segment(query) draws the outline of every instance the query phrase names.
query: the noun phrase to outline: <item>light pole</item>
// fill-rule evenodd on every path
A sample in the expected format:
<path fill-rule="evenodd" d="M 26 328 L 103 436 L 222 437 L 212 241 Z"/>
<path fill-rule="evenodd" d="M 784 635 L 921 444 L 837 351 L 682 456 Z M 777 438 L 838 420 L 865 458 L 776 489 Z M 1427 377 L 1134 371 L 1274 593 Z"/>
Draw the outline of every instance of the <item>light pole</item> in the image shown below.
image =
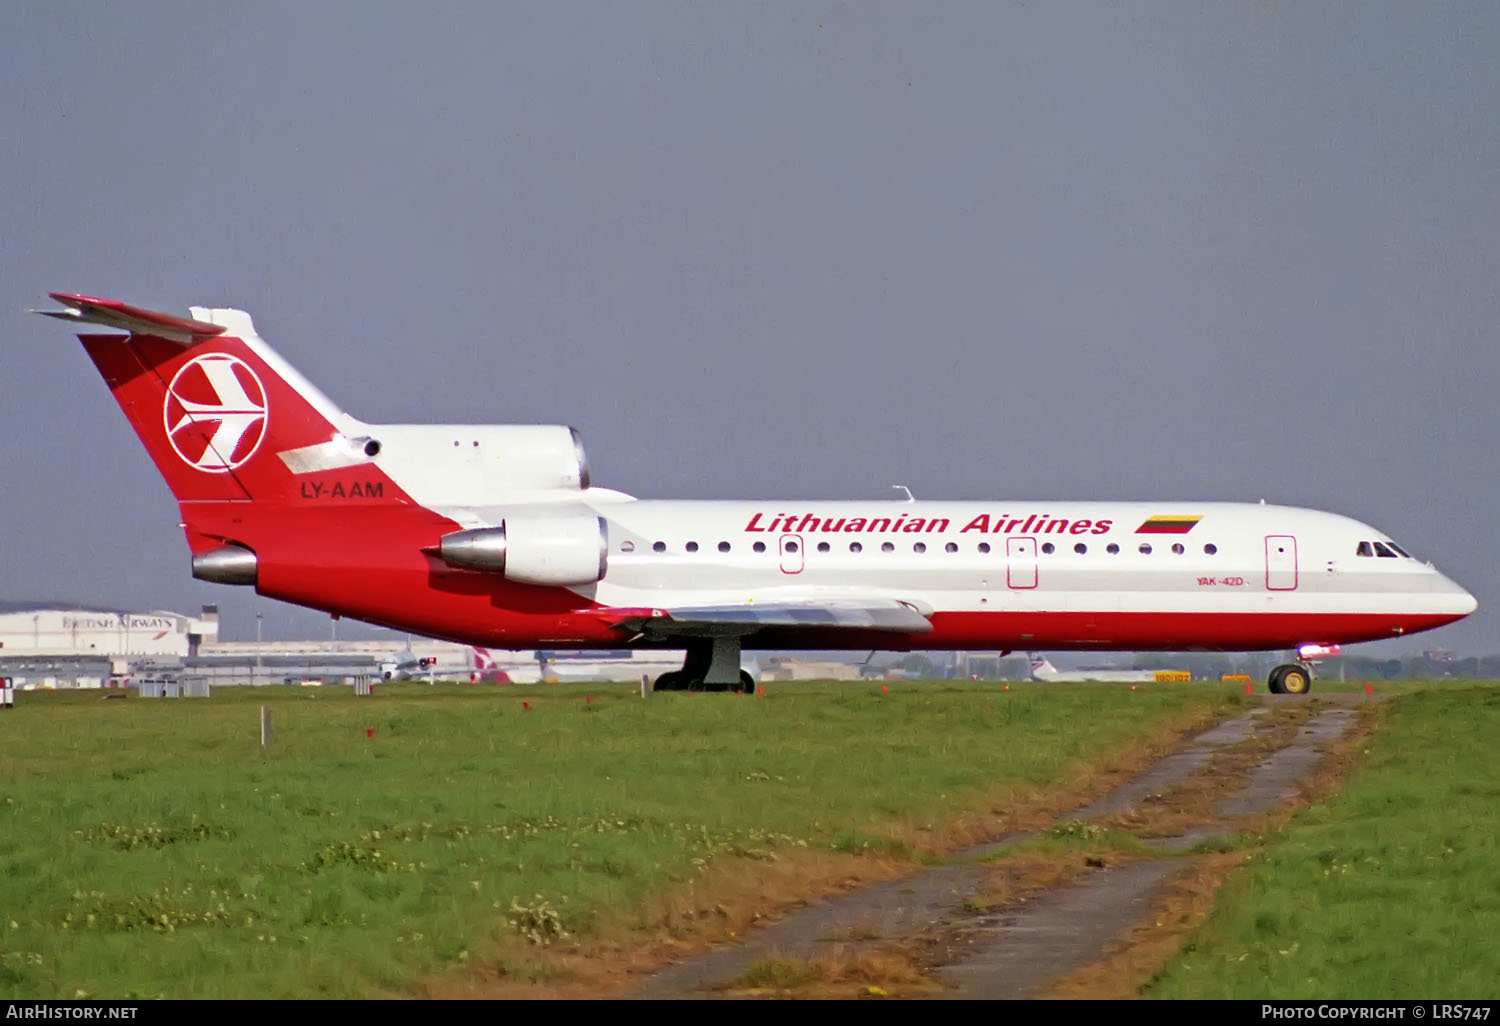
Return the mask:
<path fill-rule="evenodd" d="M 253 683 L 258 684 L 262 665 L 261 659 L 262 625 L 263 614 L 258 610 L 255 614 L 257 631 L 256 642 L 256 657 Z"/>

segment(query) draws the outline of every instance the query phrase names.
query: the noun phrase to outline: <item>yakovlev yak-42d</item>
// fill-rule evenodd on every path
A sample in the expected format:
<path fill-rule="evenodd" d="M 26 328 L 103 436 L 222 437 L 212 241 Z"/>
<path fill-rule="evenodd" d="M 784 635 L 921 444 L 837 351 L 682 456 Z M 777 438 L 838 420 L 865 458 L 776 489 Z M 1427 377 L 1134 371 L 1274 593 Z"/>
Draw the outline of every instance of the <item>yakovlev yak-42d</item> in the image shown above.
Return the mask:
<path fill-rule="evenodd" d="M 740 665 L 741 649 L 1298 650 L 1299 659 L 1275 668 L 1267 682 L 1273 692 L 1305 693 L 1311 685 L 1309 661 L 1347 643 L 1406 635 L 1451 623 L 1477 608 L 1470 593 L 1372 527 L 1332 513 L 1270 505 L 1197 502 L 1125 503 L 647 501 L 591 485 L 578 434 L 563 426 L 370 425 L 341 410 L 257 336 L 249 316 L 237 310 L 192 308 L 191 320 L 79 295 L 54 293 L 64 320 L 106 325 L 125 334 L 82 334 L 82 343 L 178 500 L 195 578 L 252 587 L 272 598 L 455 642 L 496 648 L 682 648 L 685 665 L 656 679 L 657 689 L 731 690 L 754 686 Z"/>

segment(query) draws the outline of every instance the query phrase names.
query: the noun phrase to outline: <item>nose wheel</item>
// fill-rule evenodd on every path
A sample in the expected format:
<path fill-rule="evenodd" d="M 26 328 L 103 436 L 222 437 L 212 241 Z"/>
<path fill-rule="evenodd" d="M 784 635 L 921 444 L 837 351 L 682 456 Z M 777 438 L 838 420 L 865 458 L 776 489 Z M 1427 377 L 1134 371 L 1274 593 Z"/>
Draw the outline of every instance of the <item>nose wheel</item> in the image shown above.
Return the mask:
<path fill-rule="evenodd" d="M 1273 669 L 1268 678 L 1268 689 L 1273 694 L 1285 694 L 1298 695 L 1310 693 L 1311 688 L 1312 675 L 1310 668 L 1302 664 L 1284 664 Z"/>

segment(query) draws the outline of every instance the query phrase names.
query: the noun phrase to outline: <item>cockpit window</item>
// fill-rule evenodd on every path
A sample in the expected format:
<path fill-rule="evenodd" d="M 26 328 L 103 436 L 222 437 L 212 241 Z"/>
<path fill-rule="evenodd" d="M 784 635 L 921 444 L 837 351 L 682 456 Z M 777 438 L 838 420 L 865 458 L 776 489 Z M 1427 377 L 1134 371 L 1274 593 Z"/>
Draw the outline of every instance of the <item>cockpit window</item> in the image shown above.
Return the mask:
<path fill-rule="evenodd" d="M 1408 558 L 1414 558 L 1402 548 L 1392 541 L 1388 541 L 1386 544 L 1400 556 Z"/>
<path fill-rule="evenodd" d="M 1387 548 L 1383 543 L 1377 541 L 1373 544 L 1377 556 L 1385 558 L 1397 558 L 1396 553 Z"/>
<path fill-rule="evenodd" d="M 1370 542 L 1366 541 L 1360 541 L 1357 546 L 1356 555 L 1359 557 L 1373 557 L 1374 553 Z"/>

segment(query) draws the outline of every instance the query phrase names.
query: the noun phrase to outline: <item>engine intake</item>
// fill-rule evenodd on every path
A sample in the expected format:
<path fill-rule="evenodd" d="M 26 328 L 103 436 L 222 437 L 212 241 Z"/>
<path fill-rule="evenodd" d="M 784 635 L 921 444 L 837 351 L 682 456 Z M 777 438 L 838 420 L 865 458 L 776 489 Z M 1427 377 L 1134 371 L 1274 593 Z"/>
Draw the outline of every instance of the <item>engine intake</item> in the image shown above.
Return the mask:
<path fill-rule="evenodd" d="M 536 585 L 573 586 L 595 583 L 606 575 L 608 551 L 606 520 L 593 514 L 566 514 L 552 516 L 508 517 L 499 526 L 461 531 L 444 536 L 439 543 L 440 558 L 454 566 L 501 572 L 507 580 Z"/>

